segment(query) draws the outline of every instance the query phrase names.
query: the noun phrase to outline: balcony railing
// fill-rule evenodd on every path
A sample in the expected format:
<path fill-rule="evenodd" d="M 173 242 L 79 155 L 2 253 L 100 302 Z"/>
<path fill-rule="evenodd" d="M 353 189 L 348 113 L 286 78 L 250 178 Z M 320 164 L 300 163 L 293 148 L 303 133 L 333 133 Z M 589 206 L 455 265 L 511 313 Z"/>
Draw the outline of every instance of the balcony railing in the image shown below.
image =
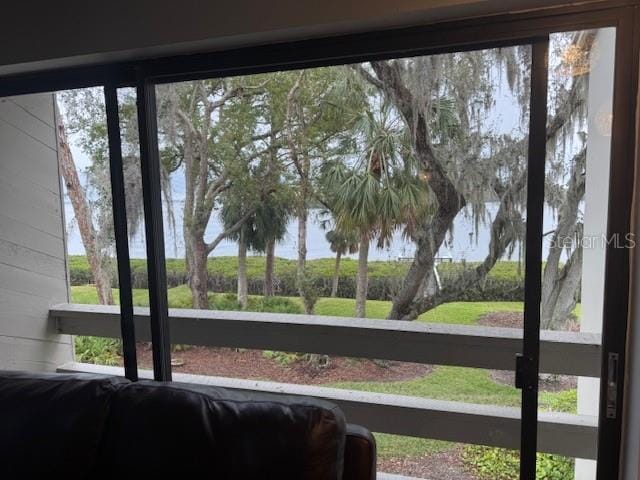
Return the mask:
<path fill-rule="evenodd" d="M 282 314 L 202 310 L 170 309 L 171 343 L 209 346 L 290 351 L 411 362 L 435 365 L 447 365 L 513 371 L 515 354 L 522 350 L 522 333 L 519 329 L 417 323 L 412 322 Z M 518 449 L 520 444 L 520 408 L 476 404 L 312 386 L 174 373 L 174 381 L 212 385 L 243 390 L 252 390 L 321 397 L 338 404 L 352 422 L 367 426 L 372 431 L 449 441 Z M 600 373 L 600 336 L 596 334 L 542 331 L 541 336 L 541 373 L 598 377 Z M 539 451 L 573 457 L 594 459 L 596 455 L 597 417 L 562 413 L 540 412 L 538 445 Z M 60 333 L 120 338 L 119 307 L 87 305 L 63 304 L 51 308 L 50 317 Z M 122 375 L 122 368 L 73 363 L 61 366 L 58 370 L 68 372 L 88 372 Z M 149 308 L 135 308 L 136 333 L 138 341 L 150 341 Z M 150 371 L 142 371 L 140 376 L 152 378 Z"/>

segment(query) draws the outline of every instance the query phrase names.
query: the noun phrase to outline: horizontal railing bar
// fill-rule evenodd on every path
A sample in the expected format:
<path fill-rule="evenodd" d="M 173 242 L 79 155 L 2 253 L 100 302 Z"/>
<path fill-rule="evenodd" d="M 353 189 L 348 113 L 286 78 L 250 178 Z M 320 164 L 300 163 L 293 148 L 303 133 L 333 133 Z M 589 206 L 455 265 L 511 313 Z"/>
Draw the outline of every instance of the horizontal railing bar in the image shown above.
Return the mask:
<path fill-rule="evenodd" d="M 516 449 L 520 447 L 520 408 L 436 400 L 399 395 L 365 392 L 325 387 L 176 373 L 173 381 L 241 390 L 308 396 L 325 399 L 334 403 L 342 409 L 349 422 L 360 424 L 375 432 L 386 433 L 447 441 Z M 571 457 L 596 459 L 597 427 L 597 417 L 560 413 L 539 412 L 538 451 Z M 77 363 L 69 363 L 58 368 L 58 372 L 71 373 L 87 373 L 124 376 L 123 368 Z M 140 377 L 152 379 L 152 371 L 140 370 Z"/>
<path fill-rule="evenodd" d="M 336 317 L 230 311 L 170 309 L 171 343 L 221 347 L 275 350 L 333 355 L 501 370 L 514 370 L 515 354 L 522 351 L 522 333 L 520 329 Z M 541 372 L 557 374 L 598 377 L 600 373 L 600 335 L 586 333 L 543 331 L 541 335 Z M 59 333 L 120 338 L 119 308 L 114 306 L 62 304 L 50 308 L 50 315 Z M 139 307 L 134 311 L 138 341 L 150 341 L 149 309 Z"/>

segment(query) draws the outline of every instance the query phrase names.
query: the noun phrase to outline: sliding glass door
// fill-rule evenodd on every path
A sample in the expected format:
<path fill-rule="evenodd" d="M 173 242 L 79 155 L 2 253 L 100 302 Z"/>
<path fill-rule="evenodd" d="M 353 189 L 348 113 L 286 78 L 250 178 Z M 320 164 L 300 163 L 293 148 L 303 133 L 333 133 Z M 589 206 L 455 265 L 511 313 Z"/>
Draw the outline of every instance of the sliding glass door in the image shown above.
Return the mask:
<path fill-rule="evenodd" d="M 563 32 L 564 26 L 535 30 L 535 35 L 460 45 L 383 49 L 343 56 L 329 54 L 301 60 L 276 50 L 271 61 L 258 60 L 252 51 L 238 57 L 186 58 L 184 70 L 170 63 L 152 62 L 136 71 L 138 119 L 154 379 L 171 381 L 172 371 L 225 376 L 247 375 L 238 365 L 249 360 L 263 373 L 262 358 L 275 359 L 287 368 L 303 360 L 316 369 L 314 375 L 266 372 L 270 381 L 316 384 L 321 367 L 346 364 L 325 341 L 284 342 L 310 348 L 296 353 L 267 350 L 224 358 L 229 352 L 199 350 L 198 370 L 182 368 L 191 354 L 174 355 L 182 335 L 171 337 L 169 306 L 204 310 L 238 309 L 239 321 L 247 321 L 247 311 L 307 314 L 322 323 L 324 314 L 379 320 L 404 332 L 422 323 L 438 324 L 436 330 L 457 342 L 467 334 L 468 353 L 457 344 L 452 353 L 411 357 L 402 341 L 389 347 L 385 360 L 423 362 L 408 381 L 391 367 L 383 385 L 344 374 L 330 386 L 412 397 L 424 402 L 450 401 L 471 423 L 468 431 L 435 432 L 430 428 L 399 427 L 379 421 L 379 444 L 395 454 L 382 459 L 381 469 L 399 464 L 396 435 L 427 462 L 412 471 L 434 476 L 432 445 L 412 443 L 416 437 L 460 443 L 437 447 L 469 468 L 488 469 L 490 475 L 533 480 L 548 471 L 565 478 L 596 479 L 596 469 L 611 464 L 610 445 L 596 442 L 619 427 L 621 379 L 620 325 L 602 321 L 606 312 L 622 313 L 606 290 L 633 244 L 627 232 L 630 191 L 616 196 L 615 186 L 623 184 L 624 138 L 614 106 L 625 86 L 616 55 L 617 30 L 612 27 Z M 137 378 L 131 294 L 121 296 L 125 367 L 129 378 Z M 336 254 L 338 233 L 347 245 L 337 257 L 333 281 L 321 282 L 310 254 L 326 238 L 326 250 Z M 112 170 L 123 164 L 118 144 L 117 89 L 105 88 Z M 196 346 L 268 348 L 250 333 L 236 345 L 190 336 Z M 128 252 L 118 246 L 120 283 L 127 290 Z M 256 280 L 252 252 L 265 254 L 265 276 Z M 351 278 L 340 277 L 341 254 L 354 259 Z M 234 255 L 232 280 L 215 270 Z M 116 239 L 126 235 L 126 219 L 115 216 Z M 184 259 L 184 274 L 166 273 Z M 122 182 L 112 171 L 114 200 Z M 348 353 L 344 338 L 337 338 L 337 351 Z M 481 416 L 488 418 L 486 427 L 472 426 Z M 277 270 L 290 261 L 289 278 Z M 384 261 L 389 279 L 376 273 Z M 484 445 L 487 450 L 469 449 L 462 444 Z M 271 239 L 276 226 L 285 233 Z M 166 260 L 165 248 L 177 258 Z"/>
<path fill-rule="evenodd" d="M 185 361 L 172 357 L 172 344 L 178 343 L 169 333 L 168 288 L 177 289 L 167 277 L 165 247 L 186 260 L 187 283 L 183 288 L 190 308 L 268 311 L 277 301 L 293 310 L 300 300 L 303 314 L 319 314 L 308 297 L 326 295 L 312 292 L 313 275 L 304 265 L 307 250 L 323 246 L 306 232 L 316 229 L 315 222 L 329 226 L 333 235 L 352 236 L 359 260 L 353 291 L 341 291 L 347 316 L 385 319 L 402 329 L 407 322 L 453 323 L 452 334 L 460 335 L 465 322 L 475 336 L 496 335 L 512 344 L 512 357 L 495 361 L 487 349 L 475 360 L 453 354 L 436 374 L 447 376 L 442 392 L 432 397 L 428 366 L 419 378 L 425 385 L 416 395 L 427 400 L 443 399 L 458 402 L 466 409 L 494 407 L 496 426 L 460 437 L 460 441 L 510 448 L 521 479 L 534 479 L 537 448 L 538 372 L 546 134 L 548 41 L 545 36 L 514 45 L 393 58 L 284 71 L 190 79 L 188 73 L 175 82 L 142 75 L 136 84 L 154 379 L 171 380 L 172 363 L 180 368 Z M 247 251 L 267 251 L 272 228 L 282 211 L 287 219 L 276 250 L 303 263 L 290 286 L 265 278 L 259 305 L 247 277 Z M 213 278 L 210 264 L 238 244 L 237 275 L 233 292 Z M 379 278 L 371 276 L 384 254 L 399 273 L 393 292 L 375 291 Z M 327 363 L 333 361 L 320 346 L 318 350 L 288 355 L 291 362 Z M 122 296 L 124 339 L 133 338 L 129 296 Z M 200 375 L 214 371 L 204 358 L 217 358 L 220 365 L 228 364 L 220 352 L 200 351 Z M 467 302 L 485 310 L 471 318 L 447 309 Z M 118 134 L 111 134 L 112 158 L 118 164 Z M 396 344 L 388 358 L 403 358 L 403 343 Z M 465 394 L 456 389 L 468 380 L 479 384 Z M 498 422 L 511 416 L 521 419 L 504 429 Z M 105 89 L 107 105 L 115 103 L 114 89 Z M 219 365 L 215 373 L 238 376 L 238 367 L 222 372 Z M 133 362 L 125 340 L 125 366 Z M 444 449 L 462 457 L 463 447 Z M 112 104 L 110 127 L 118 126 Z M 508 376 L 490 365 L 516 372 Z M 480 462 L 484 452 L 472 452 L 473 458 Z M 404 387 L 399 386 L 386 392 L 401 394 Z M 499 271 L 508 272 L 508 281 L 501 281 Z M 298 239 L 288 248 L 286 238 Z M 459 438 L 443 432 L 440 438 Z"/>

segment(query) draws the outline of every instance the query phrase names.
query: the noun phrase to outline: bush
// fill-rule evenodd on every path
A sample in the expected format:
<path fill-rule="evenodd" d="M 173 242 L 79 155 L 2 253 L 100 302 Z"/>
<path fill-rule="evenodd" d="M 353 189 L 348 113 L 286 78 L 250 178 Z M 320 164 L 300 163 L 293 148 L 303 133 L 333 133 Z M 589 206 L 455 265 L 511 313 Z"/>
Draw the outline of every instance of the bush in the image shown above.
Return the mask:
<path fill-rule="evenodd" d="M 304 354 L 277 351 L 265 350 L 262 355 L 266 358 L 273 359 L 278 363 L 283 366 L 288 366 L 300 360 L 304 357 Z"/>
<path fill-rule="evenodd" d="M 458 296 L 458 301 L 521 301 L 524 297 L 524 278 L 515 261 L 503 261 L 496 264 L 482 285 L 467 290 Z M 398 291 L 409 266 L 408 262 L 384 261 L 371 261 L 369 265 L 369 277 L 368 300 L 391 300 Z M 211 257 L 208 264 L 209 280 L 209 291 L 214 292 L 233 292 L 237 290 L 237 259 L 233 257 Z M 323 297 L 330 296 L 334 263 L 332 258 L 308 260 L 307 264 L 308 283 Z M 277 296 L 299 296 L 296 281 L 296 262 L 292 260 L 277 258 L 275 262 L 274 288 Z M 337 296 L 341 298 L 355 298 L 357 261 L 347 258 L 342 261 L 339 286 Z M 254 256 L 247 259 L 248 281 L 248 290 L 250 295 L 263 295 L 265 257 Z M 91 271 L 84 256 L 71 256 L 69 260 L 70 278 L 71 285 L 85 285 L 92 282 Z M 188 279 L 184 259 L 168 259 L 166 263 L 168 287 L 172 288 L 186 284 Z M 443 288 L 453 286 L 456 276 L 461 270 L 476 267 L 477 263 L 454 262 L 440 264 L 438 268 Z M 132 259 L 131 263 L 133 288 L 148 289 L 146 264 L 145 259 Z M 117 287 L 117 277 L 114 273 L 114 286 Z"/>
<path fill-rule="evenodd" d="M 519 476 L 519 455 L 516 451 L 480 446 L 469 446 L 464 449 L 463 457 L 466 465 L 474 471 L 479 480 L 517 480 Z M 574 480 L 574 461 L 570 458 L 547 454 L 537 453 L 536 480 Z"/>
<path fill-rule="evenodd" d="M 76 360 L 83 363 L 87 363 L 114 366 L 120 363 L 122 348 L 120 340 L 99 337 L 83 336 L 75 336 L 75 352 Z"/>
<path fill-rule="evenodd" d="M 282 297 L 249 297 L 246 310 L 256 312 L 285 313 L 298 314 L 303 313 L 301 307 L 296 303 L 290 299 Z M 228 293 L 223 295 L 210 295 L 209 300 L 209 305 L 211 309 L 218 310 L 226 310 L 235 311 L 241 308 L 238 302 L 236 294 Z"/>
<path fill-rule="evenodd" d="M 510 480 L 519 478 L 519 456 L 518 452 L 496 448 L 476 446 L 467 446 L 463 454 L 465 463 L 476 472 L 479 480 Z M 537 460 L 536 480 L 574 480 L 574 459 L 555 455 L 538 453 Z M 577 389 L 571 389 L 565 391 L 554 393 L 543 392 L 540 396 L 540 408 L 547 411 L 575 413 L 577 406 Z"/>

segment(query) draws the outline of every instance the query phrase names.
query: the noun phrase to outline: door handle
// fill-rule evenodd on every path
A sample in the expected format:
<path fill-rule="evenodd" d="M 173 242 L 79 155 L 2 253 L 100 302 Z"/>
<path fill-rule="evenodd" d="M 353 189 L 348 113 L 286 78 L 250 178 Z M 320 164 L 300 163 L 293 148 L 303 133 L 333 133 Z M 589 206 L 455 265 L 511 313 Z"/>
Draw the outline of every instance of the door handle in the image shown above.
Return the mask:
<path fill-rule="evenodd" d="M 530 376 L 526 376 L 529 374 L 532 374 L 533 366 L 533 359 L 520 353 L 516 354 L 515 379 L 515 388 L 523 390 L 525 389 L 530 390 L 534 389 L 534 385 L 531 383 Z"/>
<path fill-rule="evenodd" d="M 618 381 L 619 359 L 619 353 L 610 352 L 608 355 L 607 382 L 606 409 L 606 417 L 609 419 L 615 419 L 617 416 L 617 393 Z"/>

